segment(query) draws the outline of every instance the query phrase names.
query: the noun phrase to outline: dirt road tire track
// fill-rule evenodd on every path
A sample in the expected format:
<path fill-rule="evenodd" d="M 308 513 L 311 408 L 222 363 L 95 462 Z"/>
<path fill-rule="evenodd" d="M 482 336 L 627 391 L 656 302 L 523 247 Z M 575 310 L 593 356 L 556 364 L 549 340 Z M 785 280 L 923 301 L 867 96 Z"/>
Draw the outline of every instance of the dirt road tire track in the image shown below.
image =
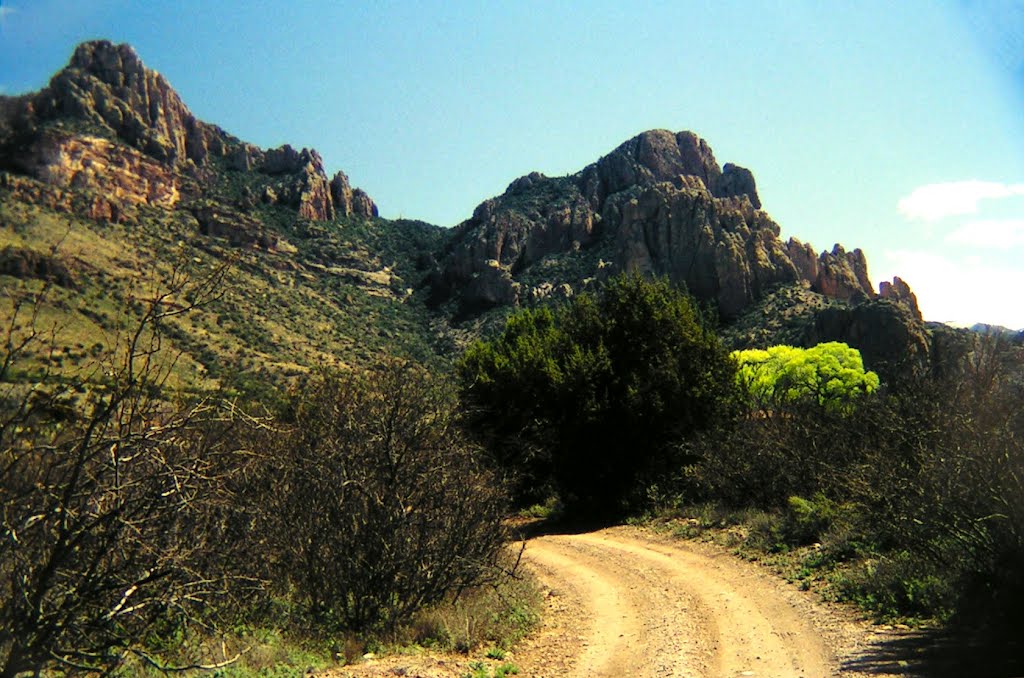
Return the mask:
<path fill-rule="evenodd" d="M 520 668 L 519 676 L 546 678 L 614 676 L 630 677 L 665 676 L 696 678 L 865 676 L 881 678 L 907 674 L 893 658 L 881 663 L 870 658 L 882 635 L 848 609 L 822 604 L 810 592 L 801 592 L 758 567 L 712 545 L 670 539 L 639 528 L 615 527 L 588 533 L 543 535 L 528 540 L 522 563 L 537 576 L 547 594 L 539 627 L 507 657 Z M 457 678 L 469 674 L 469 657 L 431 656 L 383 658 L 317 675 L 373 677 L 401 675 L 410 678 Z"/>
<path fill-rule="evenodd" d="M 586 625 L 578 631 L 584 650 L 573 664 L 570 676 L 825 676 L 835 674 L 832 654 L 812 623 L 771 587 L 764 587 L 755 573 L 742 573 L 748 568 L 725 557 L 715 559 L 677 546 L 641 539 L 621 528 L 592 534 L 548 536 L 532 539 L 526 550 L 526 561 L 555 592 L 571 588 L 583 602 Z M 530 675 L 545 675 L 544 666 L 529 667 Z"/>

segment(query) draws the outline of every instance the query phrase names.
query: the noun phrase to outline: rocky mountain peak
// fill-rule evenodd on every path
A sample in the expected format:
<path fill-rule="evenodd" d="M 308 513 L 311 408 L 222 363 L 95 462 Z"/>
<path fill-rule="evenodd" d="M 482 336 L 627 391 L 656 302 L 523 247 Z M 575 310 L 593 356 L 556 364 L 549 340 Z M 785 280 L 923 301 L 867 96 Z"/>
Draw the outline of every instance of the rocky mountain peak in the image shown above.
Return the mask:
<path fill-rule="evenodd" d="M 211 175 L 210 158 L 223 158 L 230 171 L 259 172 L 271 178 L 263 192 L 264 201 L 289 205 L 297 210 L 300 217 L 312 220 L 332 220 L 336 214 L 376 216 L 376 206 L 366 193 L 352 188 L 332 190 L 320 154 L 314 149 L 295 150 L 290 144 L 265 151 L 230 136 L 218 127 L 198 120 L 162 74 L 147 68 L 131 46 L 99 40 L 79 44 L 66 67 L 56 74 L 42 91 L 16 99 L 0 97 L 0 165 L 56 186 L 94 190 L 106 204 L 97 214 L 124 214 L 122 202 L 163 206 L 177 202 L 179 189 L 186 184 L 206 199 L 202 185 Z"/>
<path fill-rule="evenodd" d="M 125 88 L 136 87 L 146 82 L 149 71 L 132 47 L 127 44 L 116 45 L 106 40 L 98 40 L 82 43 L 76 48 L 71 58 L 67 69 L 77 70 L 96 77 L 102 82 L 113 87 Z M 163 76 L 154 73 L 161 81 Z"/>
<path fill-rule="evenodd" d="M 747 195 L 755 209 L 761 206 L 752 175 L 749 170 L 728 163 L 723 173 L 708 143 L 692 131 L 675 132 L 659 129 L 644 132 L 627 141 L 583 171 L 580 176 L 583 192 L 599 210 L 607 197 L 633 186 L 648 186 L 666 181 L 681 188 L 691 178 L 697 178 L 714 197 L 729 197 Z"/>
<path fill-rule="evenodd" d="M 494 305 L 525 303 L 543 296 L 540 286 L 565 284 L 576 290 L 615 270 L 667 276 L 699 298 L 716 304 L 725 320 L 736 318 L 775 286 L 799 284 L 822 296 L 854 304 L 877 298 L 868 275 L 866 255 L 859 249 L 848 251 L 838 243 L 829 251 L 820 252 L 798 240 L 780 241 L 780 227 L 762 210 L 752 172 L 729 162 L 721 169 L 708 143 L 691 131 L 652 130 L 639 134 L 572 176 L 551 178 L 535 172 L 513 181 L 504 194 L 481 203 L 470 218 L 457 227 L 444 257 L 431 280 L 437 303 L 457 296 L 462 313 L 471 314 Z M 913 295 L 902 281 L 882 286 L 885 298 L 910 307 Z M 552 280 L 543 270 L 575 271 L 575 278 Z"/>
<path fill-rule="evenodd" d="M 223 154 L 226 140 L 223 132 L 217 128 L 198 121 L 164 77 L 146 66 L 130 46 L 100 40 L 81 44 L 74 52 L 68 65 L 51 79 L 49 86 L 35 97 L 34 106 L 36 116 L 42 120 L 66 117 L 83 119 L 161 162 L 179 164 L 189 160 L 198 164 L 203 162 L 209 153 Z"/>

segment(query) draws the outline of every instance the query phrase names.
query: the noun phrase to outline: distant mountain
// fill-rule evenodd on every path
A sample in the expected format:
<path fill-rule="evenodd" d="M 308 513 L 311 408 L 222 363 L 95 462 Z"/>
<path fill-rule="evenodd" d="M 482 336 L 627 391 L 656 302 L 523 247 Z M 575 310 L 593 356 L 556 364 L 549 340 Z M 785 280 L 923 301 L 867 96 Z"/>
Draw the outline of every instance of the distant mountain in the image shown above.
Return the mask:
<path fill-rule="evenodd" d="M 1012 339 L 1024 334 L 1024 329 L 1011 329 L 1003 326 L 984 323 L 976 323 L 970 327 L 970 330 L 979 334 L 1000 336 L 1006 338 Z"/>
<path fill-rule="evenodd" d="M 967 355 L 969 339 L 948 328 L 925 327 L 910 287 L 898 278 L 872 288 L 864 252 L 836 246 L 822 253 L 795 239 L 779 240 L 780 227 L 763 211 L 752 172 L 734 164 L 719 165 L 706 141 L 691 132 L 645 131 L 571 176 L 552 178 L 534 172 L 512 182 L 505 193 L 479 205 L 468 220 L 448 231 L 419 222 L 382 220 L 373 201 L 341 172 L 329 179 L 315 149 L 260 149 L 196 118 L 162 76 L 146 67 L 130 47 L 99 40 L 78 46 L 69 63 L 40 93 L 0 98 L 0 272 L 23 281 L 58 276 L 69 336 L 78 337 L 58 357 L 73 365 L 110 334 L 113 319 L 138 285 L 160 286 L 174 264 L 188 263 L 197 275 L 220 262 L 231 262 L 233 280 L 221 299 L 173 328 L 173 344 L 183 352 L 182 382 L 204 384 L 259 371 L 293 375 L 328 361 L 363 365 L 388 352 L 444 363 L 462 340 L 495 323 L 511 308 L 555 301 L 585 291 L 619 270 L 669 276 L 719 313 L 727 339 L 736 346 L 843 340 L 861 348 L 869 364 L 895 369 L 936 370 L 936 356 Z"/>
<path fill-rule="evenodd" d="M 813 291 L 840 300 L 890 298 L 905 304 L 919 317 L 914 296 L 902 281 L 884 284 L 876 295 L 868 278 L 866 257 L 859 249 L 848 253 L 838 244 L 829 252 L 816 253 L 813 248 L 794 239 L 779 241 L 780 228 L 762 209 L 752 173 L 744 168 L 727 163 L 721 170 L 708 144 L 694 133 L 651 130 L 633 138 L 593 164 L 568 177 L 551 178 L 535 173 L 516 179 L 503 195 L 478 205 L 472 218 L 457 227 L 434 281 L 437 302 L 456 295 L 464 311 L 544 296 L 546 289 L 530 285 L 529 270 L 538 265 L 550 266 L 553 259 L 593 248 L 608 256 L 594 263 L 596 267 L 577 271 L 581 282 L 604 271 L 631 270 L 666 276 L 686 285 L 698 298 L 715 303 L 725 319 L 733 319 L 774 285 L 806 282 Z"/>
<path fill-rule="evenodd" d="M 550 297 L 569 297 L 616 271 L 638 271 L 653 275 L 665 275 L 717 310 L 725 324 L 724 332 L 736 347 L 782 342 L 804 345 L 833 339 L 860 347 L 869 363 L 894 369 L 930 370 L 931 343 L 911 288 L 899 278 L 881 284 L 877 293 L 870 282 L 866 256 L 860 249 L 848 251 L 838 244 L 822 253 L 796 239 L 779 240 L 780 228 L 762 208 L 752 172 L 734 164 L 719 165 L 708 144 L 694 133 L 651 130 L 635 137 L 571 176 L 551 178 L 534 172 L 512 182 L 504 194 L 478 205 L 472 217 L 455 228 L 431 277 L 431 303 L 459 317 L 472 317 L 494 307 L 539 303 Z"/>

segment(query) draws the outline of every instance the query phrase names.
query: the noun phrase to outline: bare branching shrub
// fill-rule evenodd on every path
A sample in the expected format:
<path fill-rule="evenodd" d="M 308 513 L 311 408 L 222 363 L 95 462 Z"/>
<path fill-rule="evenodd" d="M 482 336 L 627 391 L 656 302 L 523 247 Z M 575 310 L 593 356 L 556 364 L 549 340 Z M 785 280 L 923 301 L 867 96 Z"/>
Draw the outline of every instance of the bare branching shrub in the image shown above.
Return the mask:
<path fill-rule="evenodd" d="M 392 630 L 422 607 L 496 576 L 500 570 L 498 558 L 506 537 L 502 524 L 504 496 L 493 475 L 482 465 L 477 450 L 465 442 L 456 425 L 454 402 L 448 391 L 422 369 L 411 364 L 391 362 L 374 371 L 360 374 L 323 373 L 297 397 L 288 418 L 289 430 L 266 438 L 266 467 L 250 490 L 259 532 L 267 535 L 268 573 L 285 590 L 293 590 L 315 625 L 358 631 Z"/>
<path fill-rule="evenodd" d="M 880 446 L 880 451 L 866 461 L 872 472 L 863 476 L 864 496 L 872 498 L 880 509 L 876 513 L 892 541 L 904 545 L 956 580 L 962 599 L 958 607 L 1005 613 L 1015 610 L 1019 622 L 1024 590 L 1020 573 L 1024 567 L 1024 391 L 1018 381 L 1024 369 L 1018 349 L 990 336 L 979 347 L 960 381 L 927 385 L 914 392 L 899 395 L 901 432 L 892 439 L 904 441 L 902 449 Z"/>
<path fill-rule="evenodd" d="M 1024 479 L 1024 363 L 1020 349 L 994 336 L 983 339 L 955 379 L 920 378 L 860 400 L 855 408 L 837 412 L 805 400 L 740 417 L 692 444 L 691 452 L 701 460 L 684 474 L 679 486 L 690 501 L 708 501 L 731 507 L 785 511 L 799 523 L 801 512 L 815 518 L 813 531 L 791 535 L 794 543 L 822 537 L 840 517 L 843 539 L 882 559 L 881 564 L 853 587 L 860 590 L 889 577 L 883 589 L 862 594 L 885 614 L 942 614 L 949 612 L 1018 615 L 1024 606 Z M 841 507 L 839 514 L 823 509 Z"/>
<path fill-rule="evenodd" d="M 105 671 L 119 665 L 130 652 L 147 657 L 146 635 L 159 623 L 166 630 L 186 619 L 201 620 L 197 612 L 228 590 L 226 578 L 218 575 L 215 540 L 223 520 L 220 477 L 231 464 L 223 458 L 230 453 L 208 403 L 176 404 L 160 396 L 174 360 L 161 350 L 161 324 L 170 316 L 185 312 L 217 291 L 218 275 L 196 282 L 177 274 L 168 290 L 143 302 L 141 316 L 118 337 L 108 358 L 80 379 L 44 374 L 41 383 L 17 383 L 9 380 L 24 352 L 46 350 L 54 335 L 38 324 L 47 288 L 7 290 L 11 305 L 0 370 L 0 677 L 57 666 L 66 671 Z M 192 302 L 169 303 L 172 297 Z"/>

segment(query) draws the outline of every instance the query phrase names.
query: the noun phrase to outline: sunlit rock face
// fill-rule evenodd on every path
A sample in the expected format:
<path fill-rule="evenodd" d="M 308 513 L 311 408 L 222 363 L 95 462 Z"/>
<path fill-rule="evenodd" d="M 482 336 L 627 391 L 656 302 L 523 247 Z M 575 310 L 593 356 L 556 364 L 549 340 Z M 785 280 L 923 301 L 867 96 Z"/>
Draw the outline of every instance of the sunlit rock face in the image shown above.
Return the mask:
<path fill-rule="evenodd" d="M 23 162 L 33 176 L 45 182 L 62 187 L 88 189 L 117 203 L 142 204 L 171 209 L 179 202 L 180 194 L 177 178 L 167 167 L 136 150 L 101 138 L 86 136 L 72 137 L 48 134 L 39 139 Z"/>
<path fill-rule="evenodd" d="M 762 208 L 751 171 L 730 163 L 721 169 L 708 143 L 694 133 L 651 130 L 631 139 L 573 176 L 552 179 L 536 172 L 513 181 L 504 194 L 480 204 L 471 218 L 457 227 L 454 238 L 433 279 L 438 300 L 448 298 L 457 290 L 465 307 L 487 308 L 494 295 L 475 299 L 475 291 L 489 286 L 469 283 L 479 277 L 494 278 L 492 261 L 507 271 L 511 279 L 550 256 L 613 242 L 608 261 L 616 270 L 668 276 L 702 300 L 714 303 L 724 318 L 735 317 L 774 285 L 806 281 L 814 291 L 842 300 L 870 299 L 876 297 L 868 276 L 866 258 L 858 248 L 849 253 L 840 245 L 821 253 L 793 238 L 784 243 L 779 239 L 780 228 Z M 614 272 L 606 269 L 586 273 L 593 277 Z"/>
<path fill-rule="evenodd" d="M 377 206 L 363 190 L 350 188 L 346 177 L 333 189 L 319 154 L 313 149 L 296 150 L 288 145 L 266 151 L 230 136 L 220 128 L 197 119 L 162 75 L 146 67 L 131 46 L 93 40 L 77 47 L 68 65 L 54 76 L 47 87 L 33 95 L 0 98 L 0 167 L 27 174 L 55 187 L 92 190 L 98 197 L 96 216 L 124 214 L 127 207 L 140 204 L 173 209 L 186 191 L 205 199 L 215 158 L 231 171 L 258 172 L 271 179 L 263 191 L 264 202 L 288 205 L 303 219 L 326 222 L 338 216 L 377 217 Z"/>

